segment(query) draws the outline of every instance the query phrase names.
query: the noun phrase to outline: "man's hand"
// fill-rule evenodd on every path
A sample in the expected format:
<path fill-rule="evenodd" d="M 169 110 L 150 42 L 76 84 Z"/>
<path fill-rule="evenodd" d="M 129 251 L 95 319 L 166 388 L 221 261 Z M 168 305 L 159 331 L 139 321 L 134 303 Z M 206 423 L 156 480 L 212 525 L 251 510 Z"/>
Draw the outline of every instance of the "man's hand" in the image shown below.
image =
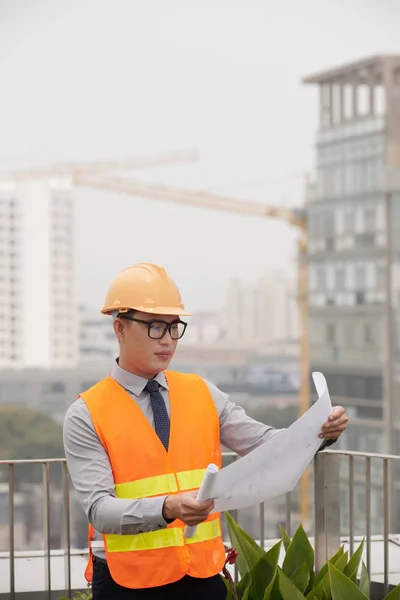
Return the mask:
<path fill-rule="evenodd" d="M 322 438 L 329 440 L 335 440 L 346 430 L 349 419 L 347 415 L 344 407 L 340 406 L 333 407 L 333 411 L 327 422 L 323 425 L 321 434 L 318 437 Z"/>
<path fill-rule="evenodd" d="M 189 526 L 195 526 L 206 520 L 214 506 L 213 500 L 210 500 L 202 502 L 196 500 L 197 492 L 185 492 L 180 494 L 169 496 L 165 500 L 163 508 L 163 516 L 165 520 L 170 520 L 179 519 Z"/>

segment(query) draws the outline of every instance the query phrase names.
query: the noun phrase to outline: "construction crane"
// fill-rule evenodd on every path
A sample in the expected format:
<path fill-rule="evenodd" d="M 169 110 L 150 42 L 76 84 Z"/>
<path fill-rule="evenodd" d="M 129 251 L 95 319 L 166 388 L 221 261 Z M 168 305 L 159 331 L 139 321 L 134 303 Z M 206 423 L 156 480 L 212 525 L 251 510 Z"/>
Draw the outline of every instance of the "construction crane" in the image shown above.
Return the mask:
<path fill-rule="evenodd" d="M 198 162 L 199 158 L 199 154 L 197 150 L 187 150 L 183 151 L 169 152 L 147 155 L 139 155 L 135 157 L 117 160 L 113 160 L 97 161 L 85 163 L 64 163 L 51 166 L 31 168 L 17 171 L 0 171 L 0 181 L 7 181 L 11 180 L 17 182 L 41 179 L 62 178 L 69 178 L 76 181 L 79 176 L 134 170 L 137 170 L 174 164 Z"/>
<path fill-rule="evenodd" d="M 201 190 L 197 191 L 173 187 L 117 177 L 77 175 L 74 181 L 75 185 L 110 191 L 148 199 L 188 205 L 206 209 L 267 218 L 275 218 L 283 221 L 296 228 L 299 234 L 297 242 L 298 248 L 298 301 L 300 320 L 300 372 L 301 376 L 299 406 L 299 417 L 309 408 L 310 389 L 308 323 L 308 271 L 307 266 L 308 232 L 305 206 L 301 209 L 288 209 L 284 207 L 266 205 L 258 202 L 238 199 Z M 299 506 L 302 521 L 307 522 L 309 518 L 309 478 L 307 470 L 300 482 Z M 309 183 L 307 178 L 306 185 L 305 204 L 308 196 Z"/>

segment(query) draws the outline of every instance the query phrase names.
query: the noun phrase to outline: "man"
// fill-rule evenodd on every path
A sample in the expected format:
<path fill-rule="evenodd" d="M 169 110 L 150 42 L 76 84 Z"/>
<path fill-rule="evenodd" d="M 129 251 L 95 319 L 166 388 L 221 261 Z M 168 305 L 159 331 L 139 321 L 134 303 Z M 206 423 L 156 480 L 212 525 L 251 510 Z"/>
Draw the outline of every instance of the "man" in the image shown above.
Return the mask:
<path fill-rule="evenodd" d="M 67 412 L 64 424 L 64 445 L 71 477 L 90 524 L 89 544 L 91 552 L 86 576 L 92 583 L 94 600 L 146 599 L 221 600 L 226 597 L 226 587 L 219 574 L 224 565 L 225 555 L 221 535 L 219 515 L 212 513 L 213 501 L 196 501 L 196 494 L 208 463 L 221 464 L 220 443 L 243 456 L 280 432 L 250 418 L 221 391 L 198 376 L 166 371 L 187 325 L 180 317 L 187 316 L 177 287 L 162 267 L 142 262 L 122 271 L 111 284 L 101 313 L 114 316 L 113 328 L 120 347 L 119 358 L 112 367 L 111 375 L 83 393 Z M 348 419 L 342 407 L 336 407 L 319 435 L 331 444 L 346 428 Z M 197 525 L 196 536 L 186 539 L 183 535 L 185 525 Z"/>

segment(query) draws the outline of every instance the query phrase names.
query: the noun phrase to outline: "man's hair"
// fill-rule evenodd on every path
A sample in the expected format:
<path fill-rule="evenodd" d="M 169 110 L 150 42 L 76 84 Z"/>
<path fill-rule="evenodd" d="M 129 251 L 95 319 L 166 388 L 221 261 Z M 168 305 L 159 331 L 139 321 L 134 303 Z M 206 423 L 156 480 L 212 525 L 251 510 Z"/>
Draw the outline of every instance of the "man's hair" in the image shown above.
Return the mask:
<path fill-rule="evenodd" d="M 135 309 L 130 309 L 128 312 L 120 313 L 117 314 L 117 318 L 123 318 L 127 315 L 132 316 L 137 312 Z"/>

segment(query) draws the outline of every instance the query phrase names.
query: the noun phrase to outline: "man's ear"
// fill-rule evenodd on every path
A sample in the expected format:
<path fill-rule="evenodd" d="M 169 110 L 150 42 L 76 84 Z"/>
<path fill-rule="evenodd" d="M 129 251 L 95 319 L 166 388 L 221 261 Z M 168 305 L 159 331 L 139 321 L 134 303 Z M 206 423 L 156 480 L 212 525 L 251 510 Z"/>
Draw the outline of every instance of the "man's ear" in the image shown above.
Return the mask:
<path fill-rule="evenodd" d="M 122 319 L 118 318 L 115 318 L 113 324 L 114 331 L 117 338 L 120 343 L 123 339 L 124 339 L 126 327 L 127 327 L 127 323 Z"/>

